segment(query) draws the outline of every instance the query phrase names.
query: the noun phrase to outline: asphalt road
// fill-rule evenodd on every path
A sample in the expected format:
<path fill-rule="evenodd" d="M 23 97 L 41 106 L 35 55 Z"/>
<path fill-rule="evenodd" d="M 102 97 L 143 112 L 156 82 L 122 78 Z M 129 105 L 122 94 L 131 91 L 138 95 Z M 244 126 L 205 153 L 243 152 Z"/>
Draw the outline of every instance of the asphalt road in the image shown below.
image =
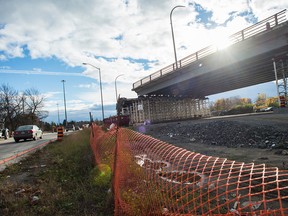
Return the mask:
<path fill-rule="evenodd" d="M 21 158 L 27 156 L 30 152 L 34 152 L 35 150 L 44 146 L 50 142 L 56 139 L 57 139 L 57 133 L 44 133 L 43 135 L 43 139 L 39 139 L 35 141 L 31 140 L 23 141 L 22 140 L 17 143 L 15 142 L 13 138 L 10 138 L 6 140 L 2 139 L 0 139 L 0 171 L 4 169 L 9 164 L 18 162 Z"/>

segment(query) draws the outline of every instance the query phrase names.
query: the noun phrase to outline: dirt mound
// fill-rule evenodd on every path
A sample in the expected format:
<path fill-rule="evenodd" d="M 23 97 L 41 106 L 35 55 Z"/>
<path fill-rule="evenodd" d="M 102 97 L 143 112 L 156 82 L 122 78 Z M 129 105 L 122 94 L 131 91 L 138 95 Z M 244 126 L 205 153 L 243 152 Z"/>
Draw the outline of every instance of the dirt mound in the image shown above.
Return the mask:
<path fill-rule="evenodd" d="M 145 126 L 145 133 L 163 141 L 170 143 L 185 149 L 207 155 L 219 157 L 224 157 L 233 160 L 246 162 L 265 163 L 270 166 L 275 166 L 286 169 L 288 168 L 288 114 L 263 114 L 261 115 L 253 115 L 218 118 L 174 122 L 149 125 Z"/>

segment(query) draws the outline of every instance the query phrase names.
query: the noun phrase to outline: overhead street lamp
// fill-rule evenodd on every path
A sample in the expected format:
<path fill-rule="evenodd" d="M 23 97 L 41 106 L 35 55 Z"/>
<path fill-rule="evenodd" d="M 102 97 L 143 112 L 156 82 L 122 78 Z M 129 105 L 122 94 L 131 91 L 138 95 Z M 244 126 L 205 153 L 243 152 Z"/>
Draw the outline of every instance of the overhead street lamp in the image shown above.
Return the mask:
<path fill-rule="evenodd" d="M 65 126 L 67 126 L 67 117 L 66 102 L 65 91 L 65 87 L 64 83 L 67 82 L 65 80 L 61 80 L 62 84 L 63 82 L 63 87 L 64 101 L 65 115 Z"/>
<path fill-rule="evenodd" d="M 171 10 L 170 15 L 170 20 L 171 28 L 172 36 L 174 51 L 175 60 L 176 70 L 178 67 L 177 57 L 175 43 L 174 34 L 173 27 L 172 18 L 172 14 L 174 10 L 175 9 L 179 7 L 184 7 L 186 6 L 178 5 L 176 6 Z"/>
<path fill-rule="evenodd" d="M 102 119 L 104 122 L 104 113 L 103 100 L 102 85 L 101 76 L 101 72 L 100 68 L 97 67 L 89 63 L 83 63 L 83 65 L 89 65 L 95 68 L 99 71 L 99 76 L 100 88 L 101 98 L 102 112 Z"/>
<path fill-rule="evenodd" d="M 116 100 L 116 104 L 118 100 L 117 87 L 117 83 L 116 82 L 118 77 L 122 76 L 125 74 L 122 74 L 118 75 L 115 79 L 115 86 Z"/>

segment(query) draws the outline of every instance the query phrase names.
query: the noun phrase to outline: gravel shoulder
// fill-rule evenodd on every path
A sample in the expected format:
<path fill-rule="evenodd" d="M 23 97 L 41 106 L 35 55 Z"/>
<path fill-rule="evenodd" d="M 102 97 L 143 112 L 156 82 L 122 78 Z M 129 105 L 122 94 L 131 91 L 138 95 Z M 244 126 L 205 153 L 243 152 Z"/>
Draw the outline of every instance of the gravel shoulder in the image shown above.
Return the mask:
<path fill-rule="evenodd" d="M 192 120 L 146 125 L 144 133 L 160 140 L 188 150 L 194 152 L 200 153 L 209 156 L 225 158 L 239 162 L 262 164 L 272 167 L 277 167 L 280 169 L 288 169 L 288 114 L 276 114 L 272 113 L 261 113 L 245 115 L 218 117 L 204 119 Z"/>

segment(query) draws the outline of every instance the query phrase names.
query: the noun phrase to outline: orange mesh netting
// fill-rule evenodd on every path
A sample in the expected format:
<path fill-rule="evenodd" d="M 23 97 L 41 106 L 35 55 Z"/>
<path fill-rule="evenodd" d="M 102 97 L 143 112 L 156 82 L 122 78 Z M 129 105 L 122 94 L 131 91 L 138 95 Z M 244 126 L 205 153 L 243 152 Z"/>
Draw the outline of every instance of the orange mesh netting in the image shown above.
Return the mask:
<path fill-rule="evenodd" d="M 115 215 L 252 215 L 288 215 L 288 172 L 274 167 L 266 167 L 265 164 L 257 165 L 250 163 L 237 162 L 221 158 L 207 156 L 180 148 L 134 131 L 125 128 L 113 129 L 105 133 L 96 125 L 92 125 L 91 144 L 97 164 L 106 164 L 110 166 L 113 172 L 113 188 L 115 203 Z"/>

